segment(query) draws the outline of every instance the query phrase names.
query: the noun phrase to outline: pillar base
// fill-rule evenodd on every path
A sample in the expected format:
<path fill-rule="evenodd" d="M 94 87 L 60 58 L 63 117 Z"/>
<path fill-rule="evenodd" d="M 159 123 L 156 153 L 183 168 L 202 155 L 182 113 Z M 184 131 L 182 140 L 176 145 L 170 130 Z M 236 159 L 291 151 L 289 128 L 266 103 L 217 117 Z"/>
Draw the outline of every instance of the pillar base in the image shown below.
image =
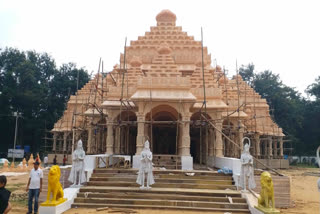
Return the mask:
<path fill-rule="evenodd" d="M 208 166 L 210 167 L 214 167 L 214 161 L 215 157 L 213 156 L 208 156 Z"/>
<path fill-rule="evenodd" d="M 191 156 L 181 156 L 182 171 L 183 170 L 193 170 L 193 157 Z"/>
<path fill-rule="evenodd" d="M 132 168 L 137 169 L 141 168 L 140 167 L 140 165 L 141 159 L 140 161 L 141 155 L 134 155 L 133 157 Z"/>

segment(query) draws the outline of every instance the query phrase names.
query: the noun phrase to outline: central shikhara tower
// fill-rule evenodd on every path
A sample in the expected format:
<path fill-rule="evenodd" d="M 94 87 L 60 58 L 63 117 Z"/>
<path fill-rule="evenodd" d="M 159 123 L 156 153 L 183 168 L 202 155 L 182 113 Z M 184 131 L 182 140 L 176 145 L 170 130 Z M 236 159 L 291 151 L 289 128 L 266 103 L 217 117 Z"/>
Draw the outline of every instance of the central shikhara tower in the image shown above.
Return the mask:
<path fill-rule="evenodd" d="M 227 78 L 219 66 L 211 67 L 211 56 L 208 52 L 206 47 L 203 47 L 203 64 L 202 60 L 202 48 L 201 41 L 195 41 L 193 37 L 182 31 L 182 27 L 176 26 L 176 15 L 168 10 L 164 10 L 156 16 L 157 25 L 126 47 L 126 53 L 120 56 L 120 65 L 116 64 L 111 72 L 104 74 L 98 74 L 73 96 L 71 96 L 66 109 L 61 119 L 57 121 L 52 130 L 53 134 L 53 153 L 70 154 L 73 135 L 76 141 L 81 138 L 84 143 L 84 148 L 88 154 L 117 154 L 136 155 L 140 154 L 145 140 L 149 139 L 151 150 L 154 154 L 165 154 L 181 158 L 183 168 L 184 162 L 188 164 L 211 162 L 214 157 L 239 157 L 241 152 L 218 131 L 220 130 L 235 142 L 242 147 L 242 138 L 246 136 L 252 139 L 251 152 L 255 157 L 265 159 L 283 159 L 283 135 L 282 131 L 270 116 L 268 103 L 257 93 L 238 75 L 231 79 Z M 215 129 L 200 118 L 203 112 L 204 92 L 202 66 L 204 67 L 204 77 L 206 97 L 206 117 L 215 125 Z"/>

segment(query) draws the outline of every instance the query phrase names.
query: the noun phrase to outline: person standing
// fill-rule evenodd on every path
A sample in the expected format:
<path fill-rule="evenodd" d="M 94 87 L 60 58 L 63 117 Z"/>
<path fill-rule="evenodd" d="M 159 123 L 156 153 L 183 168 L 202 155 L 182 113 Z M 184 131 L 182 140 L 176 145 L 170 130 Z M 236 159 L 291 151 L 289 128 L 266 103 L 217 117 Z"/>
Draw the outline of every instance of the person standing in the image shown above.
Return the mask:
<path fill-rule="evenodd" d="M 8 214 L 11 209 L 12 208 L 10 202 L 9 204 L 9 200 L 11 193 L 11 192 L 6 189 L 5 188 L 7 181 L 6 176 L 2 175 L 0 177 L 0 213 L 3 214 Z"/>
<path fill-rule="evenodd" d="M 65 166 L 67 161 L 67 159 L 66 155 L 64 155 L 63 162 L 63 166 Z"/>
<path fill-rule="evenodd" d="M 34 199 L 34 213 L 37 213 L 38 211 L 38 201 L 40 193 L 42 190 L 42 185 L 43 173 L 41 169 L 39 167 L 39 162 L 35 162 L 34 164 L 34 168 L 31 170 L 26 190 L 28 193 L 28 213 L 26 214 L 32 214 L 32 213 L 33 197 Z"/>
<path fill-rule="evenodd" d="M 57 156 L 56 154 L 53 160 L 53 165 L 57 165 Z"/>

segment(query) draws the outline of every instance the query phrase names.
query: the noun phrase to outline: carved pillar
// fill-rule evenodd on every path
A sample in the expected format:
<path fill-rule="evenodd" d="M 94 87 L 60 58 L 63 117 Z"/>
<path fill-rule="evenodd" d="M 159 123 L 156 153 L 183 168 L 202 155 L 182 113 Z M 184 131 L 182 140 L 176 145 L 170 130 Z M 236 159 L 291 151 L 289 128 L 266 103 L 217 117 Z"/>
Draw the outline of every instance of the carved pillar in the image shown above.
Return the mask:
<path fill-rule="evenodd" d="M 232 143 L 230 141 L 230 149 L 229 156 L 232 157 L 236 157 L 237 155 L 238 148 Z M 236 139 L 235 135 L 233 134 L 231 134 L 230 138 L 233 142 L 237 142 Z"/>
<path fill-rule="evenodd" d="M 154 139 L 151 140 L 151 124 L 144 123 L 144 132 L 145 140 L 149 140 L 150 144 L 150 148 L 151 152 L 154 152 L 155 150 L 154 145 L 155 147 L 154 143 Z"/>
<path fill-rule="evenodd" d="M 138 126 L 137 131 L 136 148 L 136 155 L 140 155 L 141 152 L 143 148 L 144 143 L 146 139 L 145 134 L 145 124 L 144 119 L 145 121 L 145 116 L 144 114 L 139 112 L 138 114 L 137 112 L 137 122 Z"/>
<path fill-rule="evenodd" d="M 69 133 L 68 132 L 64 132 L 63 135 L 63 152 L 66 152 L 67 150 L 67 137 Z"/>
<path fill-rule="evenodd" d="M 178 141 L 178 148 L 176 149 L 178 149 L 177 153 L 178 155 L 182 155 L 182 134 L 183 124 L 179 124 L 179 128 Z"/>
<path fill-rule="evenodd" d="M 271 159 L 272 159 L 273 155 L 272 154 L 272 136 L 268 136 L 268 141 L 267 139 L 268 147 L 268 158 Z"/>
<path fill-rule="evenodd" d="M 63 150 L 63 132 L 60 137 L 60 139 L 58 139 L 58 145 L 59 143 L 58 150 L 60 152 L 64 151 Z"/>
<path fill-rule="evenodd" d="M 279 137 L 279 141 L 280 153 L 279 155 L 282 160 L 283 156 L 283 137 Z"/>
<path fill-rule="evenodd" d="M 87 131 L 88 131 L 88 135 L 87 148 L 87 153 L 90 154 L 91 154 L 93 149 L 92 148 L 92 132 L 93 134 L 92 130 L 92 126 L 90 125 L 89 124 Z"/>
<path fill-rule="evenodd" d="M 190 156 L 190 116 L 188 115 L 183 115 L 182 118 L 183 124 L 182 122 L 181 138 L 182 144 L 181 142 L 181 147 L 178 149 L 181 150 L 181 155 L 184 156 Z"/>
<path fill-rule="evenodd" d="M 114 152 L 114 138 L 113 123 L 113 119 L 112 117 L 108 117 L 107 119 L 106 117 L 107 123 L 107 132 L 106 149 L 106 153 L 109 154 L 113 154 Z"/>
<path fill-rule="evenodd" d="M 56 133 L 53 133 L 53 146 L 52 151 L 55 152 L 56 151 L 57 141 L 57 137 L 58 133 L 54 132 Z"/>
<path fill-rule="evenodd" d="M 127 133 L 127 128 L 129 127 L 123 127 L 120 131 L 121 138 L 119 139 L 121 139 L 120 148 L 120 154 L 125 154 L 126 143 Z"/>
<path fill-rule="evenodd" d="M 255 142 L 255 147 L 256 151 L 255 149 L 255 154 L 256 158 L 260 158 L 261 154 L 260 153 L 260 138 L 259 134 L 255 134 L 254 136 Z"/>
<path fill-rule="evenodd" d="M 277 138 L 273 138 L 273 158 L 278 158 L 278 149 L 277 145 L 278 139 Z"/>
<path fill-rule="evenodd" d="M 266 139 L 264 139 L 263 142 L 264 151 L 263 152 L 264 158 L 267 159 L 268 157 L 268 140 Z"/>
<path fill-rule="evenodd" d="M 216 152 L 216 157 L 221 157 L 225 156 L 223 154 L 223 147 L 222 136 L 221 132 L 218 131 L 222 131 L 222 122 L 218 121 L 220 122 L 216 122 L 216 124 L 215 124 L 217 129 L 215 131 L 216 141 L 216 145 L 215 150 L 216 148 L 215 154 Z"/>
<path fill-rule="evenodd" d="M 209 149 L 208 154 L 209 152 L 209 156 L 214 156 L 214 140 L 215 142 L 214 130 L 210 128 L 209 131 L 209 139 L 210 137 L 209 142 L 209 146 L 208 144 Z"/>
<path fill-rule="evenodd" d="M 114 145 L 115 143 L 114 148 L 115 146 L 114 150 L 115 154 L 120 154 L 120 147 L 121 141 L 120 143 L 121 138 L 120 133 L 121 129 L 120 126 L 117 126 L 115 129 L 115 136 L 114 143 L 115 141 Z"/>

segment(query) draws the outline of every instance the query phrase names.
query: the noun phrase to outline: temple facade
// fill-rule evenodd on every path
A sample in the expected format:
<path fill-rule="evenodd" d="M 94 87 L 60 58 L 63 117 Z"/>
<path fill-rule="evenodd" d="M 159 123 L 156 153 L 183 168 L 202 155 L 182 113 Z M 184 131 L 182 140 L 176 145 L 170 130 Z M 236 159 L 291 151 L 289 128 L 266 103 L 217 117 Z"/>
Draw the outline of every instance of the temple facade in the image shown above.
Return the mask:
<path fill-rule="evenodd" d="M 211 65 L 211 57 L 206 47 L 202 47 L 201 41 L 196 41 L 193 36 L 189 36 L 180 26 L 176 26 L 176 15 L 168 10 L 163 10 L 156 17 L 157 25 L 126 47 L 125 52 L 120 55 L 120 63 L 115 65 L 111 72 L 106 73 L 100 72 L 73 96 L 71 96 L 63 116 L 57 121 L 52 130 L 53 136 L 52 153 L 59 154 L 70 154 L 72 149 L 72 142 L 81 138 L 87 154 L 120 154 L 136 156 L 140 154 L 144 141 L 149 140 L 152 154 L 179 156 L 187 162 L 204 164 L 216 157 L 240 157 L 240 149 L 224 136 L 229 138 L 242 148 L 242 140 L 245 136 L 251 138 L 251 152 L 256 158 L 267 159 L 283 159 L 283 130 L 270 118 L 269 107 L 266 101 L 257 93 L 238 75 L 228 78 L 220 67 Z M 201 115 L 205 116 L 210 122 L 205 121 Z"/>

